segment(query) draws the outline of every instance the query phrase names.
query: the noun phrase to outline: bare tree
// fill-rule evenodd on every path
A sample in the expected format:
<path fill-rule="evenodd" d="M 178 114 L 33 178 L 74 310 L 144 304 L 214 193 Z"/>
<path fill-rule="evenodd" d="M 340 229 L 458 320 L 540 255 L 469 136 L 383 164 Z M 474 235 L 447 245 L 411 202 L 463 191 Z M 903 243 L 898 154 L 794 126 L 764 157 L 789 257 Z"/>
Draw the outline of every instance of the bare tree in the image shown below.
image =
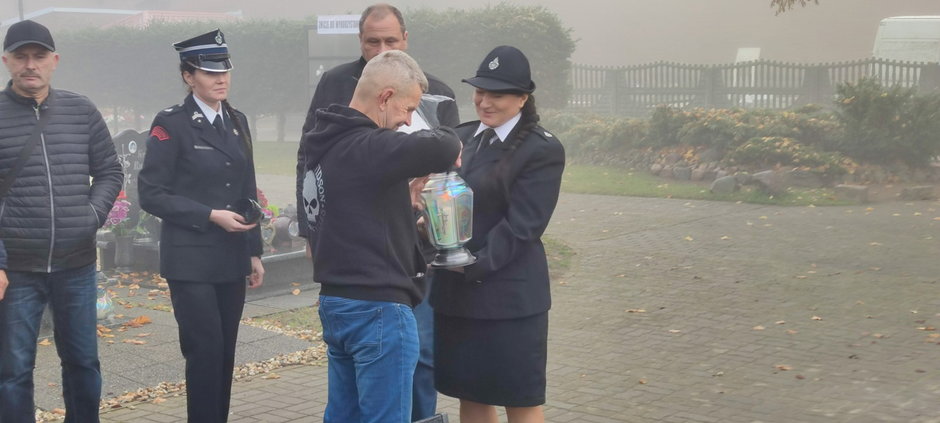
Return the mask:
<path fill-rule="evenodd" d="M 793 8 L 798 2 L 800 6 L 805 6 L 811 2 L 818 4 L 818 0 L 771 0 L 771 7 L 777 9 L 776 14 L 784 12 Z"/>

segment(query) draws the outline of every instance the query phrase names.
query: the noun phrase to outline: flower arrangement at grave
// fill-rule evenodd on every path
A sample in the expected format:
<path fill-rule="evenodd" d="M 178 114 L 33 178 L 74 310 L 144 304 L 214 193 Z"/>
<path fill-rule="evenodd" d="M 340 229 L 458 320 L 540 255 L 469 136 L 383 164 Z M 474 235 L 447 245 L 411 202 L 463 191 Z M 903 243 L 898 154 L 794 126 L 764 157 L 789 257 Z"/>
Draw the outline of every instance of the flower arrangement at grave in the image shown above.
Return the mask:
<path fill-rule="evenodd" d="M 135 227 L 131 225 L 129 213 L 131 204 L 127 199 L 124 191 L 121 191 L 116 199 L 112 208 L 107 217 L 104 228 L 112 232 L 115 236 L 120 237 L 127 236 L 133 233 Z"/>

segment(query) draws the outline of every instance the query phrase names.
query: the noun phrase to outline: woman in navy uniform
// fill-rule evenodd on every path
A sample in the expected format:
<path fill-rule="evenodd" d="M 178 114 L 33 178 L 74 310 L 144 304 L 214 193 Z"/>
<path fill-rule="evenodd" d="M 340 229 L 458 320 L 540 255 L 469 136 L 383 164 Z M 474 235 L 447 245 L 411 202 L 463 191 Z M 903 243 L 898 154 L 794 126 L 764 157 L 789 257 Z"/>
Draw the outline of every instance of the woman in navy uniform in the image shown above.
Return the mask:
<path fill-rule="evenodd" d="M 462 80 L 476 88 L 473 101 L 480 120 L 461 125 L 455 130 L 464 143 L 462 168 L 458 172 L 474 191 L 473 233 L 467 247 L 478 259 L 473 265 L 435 272 L 431 301 L 435 314 L 435 385 L 440 393 L 460 399 L 460 422 L 497 422 L 496 406 L 504 406 L 510 423 L 545 421 L 541 405 L 545 402 L 548 313 L 550 306 L 550 287 L 546 255 L 540 238 L 548 224 L 558 199 L 565 158 L 562 143 L 538 124 L 529 63 L 523 53 L 514 47 L 500 46 L 491 51 L 482 62 L 475 77 Z"/>
<path fill-rule="evenodd" d="M 141 208 L 162 219 L 160 274 L 168 281 L 174 313 L 179 327 L 180 346 L 186 362 L 188 422 L 210 423 L 226 421 L 228 416 L 237 334 L 247 288 L 262 285 L 264 271 L 261 262 L 262 244 L 257 223 L 247 221 L 237 206 L 257 199 L 250 135 L 245 115 L 231 107 L 227 101 L 232 66 L 222 31 L 216 30 L 173 45 L 179 53 L 181 77 L 191 91 L 183 103 L 161 111 L 153 120 L 143 167 L 138 176 Z"/>

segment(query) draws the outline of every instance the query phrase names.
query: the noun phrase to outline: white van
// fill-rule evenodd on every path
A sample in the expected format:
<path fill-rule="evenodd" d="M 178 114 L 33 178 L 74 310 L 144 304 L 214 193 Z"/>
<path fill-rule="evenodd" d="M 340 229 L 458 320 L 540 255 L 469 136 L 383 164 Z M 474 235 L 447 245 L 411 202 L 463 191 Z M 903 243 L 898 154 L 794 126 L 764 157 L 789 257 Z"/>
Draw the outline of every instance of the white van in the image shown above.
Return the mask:
<path fill-rule="evenodd" d="M 874 43 L 873 54 L 874 58 L 916 62 L 940 62 L 940 16 L 902 16 L 886 18 L 881 20 Z"/>

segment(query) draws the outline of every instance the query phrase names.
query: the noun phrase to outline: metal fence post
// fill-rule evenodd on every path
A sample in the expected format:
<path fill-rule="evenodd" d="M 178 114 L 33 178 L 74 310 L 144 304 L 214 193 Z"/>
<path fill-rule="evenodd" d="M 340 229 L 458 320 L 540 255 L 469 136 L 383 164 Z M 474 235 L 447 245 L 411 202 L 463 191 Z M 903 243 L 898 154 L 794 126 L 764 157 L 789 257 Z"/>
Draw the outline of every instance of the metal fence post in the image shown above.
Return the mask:
<path fill-rule="evenodd" d="M 726 107 L 730 104 L 725 92 L 722 91 L 723 86 L 721 79 L 721 68 L 716 66 L 703 67 L 697 90 L 696 88 L 697 93 L 692 103 L 694 107 L 717 108 Z"/>
<path fill-rule="evenodd" d="M 606 71 L 605 80 L 605 91 L 607 92 L 609 100 L 609 107 L 610 113 L 617 114 L 622 110 L 622 96 L 624 81 L 625 78 L 623 76 L 625 72 L 624 69 L 612 68 Z"/>
<path fill-rule="evenodd" d="M 806 68 L 802 85 L 799 96 L 793 105 L 800 106 L 810 104 L 816 104 L 829 106 L 835 93 L 829 76 L 829 68 L 825 65 L 816 65 Z"/>
<path fill-rule="evenodd" d="M 940 91 L 940 63 L 928 63 L 922 68 L 918 88 L 919 92 L 923 94 L 936 91 Z"/>

